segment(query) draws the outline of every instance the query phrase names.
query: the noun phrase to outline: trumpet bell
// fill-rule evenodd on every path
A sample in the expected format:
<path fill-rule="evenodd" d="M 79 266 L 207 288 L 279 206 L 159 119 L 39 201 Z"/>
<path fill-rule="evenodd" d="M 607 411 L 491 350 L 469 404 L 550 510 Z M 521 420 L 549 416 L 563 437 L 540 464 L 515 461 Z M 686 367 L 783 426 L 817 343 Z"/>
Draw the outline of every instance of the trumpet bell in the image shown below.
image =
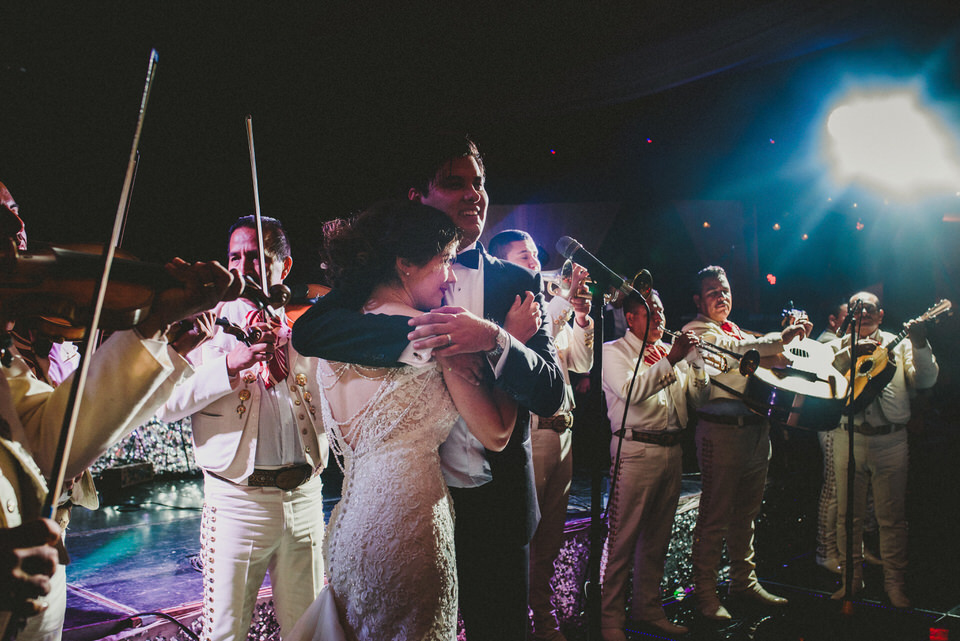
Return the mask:
<path fill-rule="evenodd" d="M 541 271 L 541 278 L 544 283 L 545 291 L 552 296 L 559 296 L 566 299 L 570 299 L 571 293 L 573 269 L 574 262 L 568 258 L 561 268 L 556 270 Z M 593 281 L 588 279 L 583 284 L 580 290 L 572 294 L 577 298 L 592 298 L 592 293 Z"/>
<path fill-rule="evenodd" d="M 562 269 L 558 269 L 554 270 L 541 271 L 541 278 L 544 284 L 545 291 L 552 296 L 562 296 L 562 291 L 564 291 L 562 284 Z M 569 289 L 569 283 L 566 288 Z"/>
<path fill-rule="evenodd" d="M 754 349 L 750 349 L 740 358 L 739 373 L 745 377 L 751 375 L 756 372 L 760 362 L 760 356 L 758 351 Z"/>

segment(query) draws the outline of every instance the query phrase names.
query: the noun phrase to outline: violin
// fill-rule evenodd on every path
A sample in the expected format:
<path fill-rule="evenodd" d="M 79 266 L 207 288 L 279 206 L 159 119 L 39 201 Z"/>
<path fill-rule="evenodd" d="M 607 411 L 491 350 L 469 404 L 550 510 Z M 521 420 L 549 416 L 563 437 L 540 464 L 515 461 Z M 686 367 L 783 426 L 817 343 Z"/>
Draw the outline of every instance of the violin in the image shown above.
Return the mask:
<path fill-rule="evenodd" d="M 0 273 L 2 280 L 0 287 L 0 316 L 6 321 L 32 321 L 43 334 L 57 341 L 84 339 L 91 315 L 91 298 L 102 272 L 102 259 L 99 248 L 88 246 L 52 246 L 32 252 L 21 252 L 11 243 L 0 255 Z M 147 263 L 128 258 L 116 258 L 107 289 L 99 326 L 104 330 L 113 331 L 134 327 L 148 315 L 156 292 L 181 285 L 167 273 L 162 265 Z"/>
<path fill-rule="evenodd" d="M 51 246 L 31 252 L 20 252 L 11 241 L 0 255 L 0 317 L 4 322 L 23 321 L 33 326 L 46 337 L 57 342 L 84 340 L 92 312 L 90 300 L 101 275 L 102 261 L 98 246 Z M 128 255 L 114 260 L 98 328 L 107 331 L 118 331 L 136 326 L 148 315 L 157 293 L 183 285 L 167 273 L 163 265 L 140 261 Z M 245 278 L 242 296 L 261 309 L 283 306 L 290 297 L 290 290 L 284 285 L 274 285 L 267 294 L 254 279 Z"/>

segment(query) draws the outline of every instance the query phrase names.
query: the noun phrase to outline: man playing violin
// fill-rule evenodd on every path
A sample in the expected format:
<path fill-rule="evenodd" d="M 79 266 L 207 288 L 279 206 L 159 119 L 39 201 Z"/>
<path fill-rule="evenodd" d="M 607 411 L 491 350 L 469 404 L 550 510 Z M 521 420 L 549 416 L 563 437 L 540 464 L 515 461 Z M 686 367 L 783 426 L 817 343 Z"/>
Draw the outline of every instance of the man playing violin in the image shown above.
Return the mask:
<path fill-rule="evenodd" d="M 74 343 L 49 336 L 34 327 L 32 319 L 20 319 L 9 334 L 17 351 L 37 378 L 55 388 L 78 367 L 80 359 L 79 351 Z M 29 619 L 26 626 L 17 636 L 22 641 L 58 641 L 61 636 L 66 608 L 66 570 L 61 568 L 51 578 L 51 588 L 46 602 L 48 606 L 42 614 Z M 89 509 L 98 509 L 99 501 L 92 476 L 89 470 L 84 470 L 81 474 L 65 483 L 65 490 L 59 500 L 54 519 L 60 530 L 66 530 L 71 517 L 72 505 L 80 505 Z M 11 223 L 11 229 L 20 228 L 16 233 L 17 249 L 24 252 L 28 250 L 26 229 L 17 204 L 4 184 L 0 182 L 0 201 L 8 210 L 7 220 Z M 70 561 L 62 538 L 57 543 L 59 550 L 59 565 L 64 566 Z"/>
<path fill-rule="evenodd" d="M 314 398 L 318 398 L 316 359 L 301 356 L 289 345 L 290 330 L 281 307 L 273 317 L 245 298 L 217 305 L 218 332 L 186 356 L 197 368 L 196 375 L 177 388 L 159 415 L 162 420 L 175 420 L 191 415 L 195 457 L 204 474 L 205 502 L 201 525 L 201 555 L 203 563 L 203 638 L 209 640 L 245 640 L 260 587 L 268 570 L 282 636 L 287 634 L 322 588 L 324 573 L 322 554 L 324 525 L 320 475 L 328 456 L 327 440 Z M 262 217 L 264 254 L 260 254 L 256 218 L 249 216 L 238 219 L 229 231 L 228 266 L 258 283 L 265 274 L 268 289 L 283 283 L 293 265 L 288 239 L 279 220 Z M 223 324 L 233 332 L 222 331 Z"/>
<path fill-rule="evenodd" d="M 10 366 L 0 368 L 0 502 L 0 603 L 0 628 L 7 629 L 17 618 L 34 616 L 50 607 L 44 598 L 51 588 L 50 578 L 57 570 L 57 542 L 61 529 L 52 521 L 39 517 L 47 491 L 47 478 L 54 476 L 55 454 L 69 395 L 69 383 L 56 389 L 38 379 L 14 347 L 10 347 Z M 117 332 L 93 355 L 82 399 L 73 444 L 66 456 L 65 477 L 71 478 L 89 466 L 112 444 L 151 418 L 155 410 L 164 402 L 175 384 L 192 373 L 191 367 L 166 344 L 165 334 L 168 324 L 208 308 L 220 300 L 236 298 L 243 283 L 216 262 L 188 264 L 176 258 L 165 267 L 168 273 L 183 285 L 158 292 L 148 314 L 134 329 Z M 0 226 L 6 238 L 18 243 L 26 232 L 5 189 L 0 208 Z M 0 321 L 7 332 L 13 325 L 15 308 L 0 305 L 6 314 Z"/>
<path fill-rule="evenodd" d="M 768 420 L 751 412 L 740 397 L 746 386 L 746 378 L 734 370 L 712 374 L 710 400 L 697 410 L 696 447 L 702 482 L 700 504 L 694 532 L 693 553 L 694 588 L 700 614 L 708 619 L 721 622 L 732 618 L 717 596 L 717 581 L 724 539 L 730 561 L 730 596 L 745 602 L 776 606 L 786 605 L 787 600 L 766 591 L 758 581 L 753 549 L 754 521 L 760 512 L 771 451 Z M 808 323 L 786 326 L 779 335 L 758 338 L 747 334 L 727 318 L 732 310 L 732 294 L 725 271 L 719 266 L 708 266 L 698 272 L 696 292 L 693 299 L 699 313 L 697 317 L 683 328 L 724 349 L 741 354 L 755 348 L 768 363 L 783 352 L 783 345 L 798 336 L 804 337 L 813 327 Z"/>
<path fill-rule="evenodd" d="M 895 371 L 891 380 L 867 407 L 853 416 L 853 443 L 855 462 L 855 482 L 851 508 L 846 480 L 849 460 L 849 437 L 846 433 L 847 419 L 833 432 L 833 461 L 837 484 L 838 517 L 837 522 L 837 543 L 846 579 L 846 562 L 844 558 L 847 545 L 846 517 L 848 508 L 853 510 L 853 543 L 854 583 L 837 592 L 833 598 L 843 598 L 849 586 L 851 597 L 862 586 L 863 522 L 867 506 L 868 484 L 873 491 L 884 577 L 884 587 L 891 604 L 896 607 L 910 607 L 910 601 L 905 592 L 905 576 L 907 565 L 907 527 L 905 503 L 908 468 L 908 445 L 906 427 L 911 415 L 910 398 L 912 391 L 932 388 L 938 377 L 939 367 L 927 339 L 925 325 L 918 320 L 906 324 L 909 341 L 900 341 L 891 352 L 895 359 Z M 862 290 L 851 297 L 848 305 L 858 326 L 858 355 L 871 352 L 879 346 L 888 344 L 897 337 L 879 329 L 885 315 L 877 295 Z M 828 344 L 836 354 L 834 365 L 839 372 L 850 373 L 850 335 L 846 335 Z"/>

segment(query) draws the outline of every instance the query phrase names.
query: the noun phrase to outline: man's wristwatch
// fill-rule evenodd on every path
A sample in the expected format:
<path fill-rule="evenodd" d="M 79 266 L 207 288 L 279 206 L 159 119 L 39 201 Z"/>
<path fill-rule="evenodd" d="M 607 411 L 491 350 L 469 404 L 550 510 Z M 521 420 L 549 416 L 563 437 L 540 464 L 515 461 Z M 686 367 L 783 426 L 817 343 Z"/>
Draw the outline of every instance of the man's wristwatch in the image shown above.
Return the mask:
<path fill-rule="evenodd" d="M 486 354 L 491 363 L 496 363 L 509 345 L 509 338 L 506 331 L 502 328 L 498 326 L 497 328 L 496 343 L 494 347 L 486 352 Z"/>

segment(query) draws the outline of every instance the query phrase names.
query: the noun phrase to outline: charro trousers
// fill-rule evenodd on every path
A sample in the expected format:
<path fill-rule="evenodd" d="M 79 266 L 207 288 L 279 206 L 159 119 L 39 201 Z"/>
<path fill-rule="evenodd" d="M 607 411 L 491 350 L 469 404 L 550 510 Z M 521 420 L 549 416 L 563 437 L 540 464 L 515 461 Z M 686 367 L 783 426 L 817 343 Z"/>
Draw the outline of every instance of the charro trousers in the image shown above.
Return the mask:
<path fill-rule="evenodd" d="M 907 562 L 907 528 L 905 501 L 908 470 L 908 449 L 907 432 L 904 428 L 887 435 L 872 435 L 854 434 L 855 479 L 852 500 L 847 491 L 849 436 L 843 427 L 834 431 L 834 463 L 837 480 L 838 514 L 837 539 L 841 560 L 845 555 L 847 542 L 846 523 L 847 509 L 853 509 L 853 560 L 855 568 L 859 568 L 863 560 L 862 546 L 864 518 L 867 511 L 867 499 L 868 487 L 873 489 L 875 513 L 879 528 L 879 540 L 886 585 L 903 585 Z"/>
<path fill-rule="evenodd" d="M 716 599 L 716 587 L 724 540 L 730 561 L 730 589 L 736 591 L 752 589 L 758 584 L 754 559 L 754 522 L 760 510 L 771 452 L 768 423 L 743 426 L 720 425 L 700 419 L 696 433 L 697 456 L 701 472 L 702 490 L 693 543 L 693 565 L 695 594 L 702 599 Z"/>
<path fill-rule="evenodd" d="M 825 430 L 817 433 L 823 456 L 823 471 L 822 484 L 819 496 L 818 515 L 817 547 L 816 554 L 818 563 L 831 562 L 840 558 L 837 541 L 837 480 L 834 463 L 834 448 L 833 441 L 837 430 Z"/>
<path fill-rule="evenodd" d="M 533 613 L 534 639 L 540 634 L 558 629 L 558 621 L 552 600 L 554 593 L 551 583 L 554 573 L 554 562 L 562 546 L 573 470 L 572 451 L 572 431 L 568 430 L 561 434 L 551 429 L 535 429 L 532 434 L 533 462 L 537 497 L 541 513 L 541 519 L 530 543 L 530 584 L 529 603 Z"/>
<path fill-rule="evenodd" d="M 205 500 L 201 526 L 201 553 L 203 561 L 203 628 L 201 638 L 207 641 L 244 641 L 247 637 L 258 593 L 265 576 L 269 571 L 277 617 L 282 636 L 288 633 L 322 588 L 324 577 L 322 550 L 324 528 L 321 478 L 316 476 L 294 490 L 240 486 L 205 474 Z"/>
<path fill-rule="evenodd" d="M 660 589 L 666 557 L 680 493 L 682 469 L 682 448 L 678 445 L 668 447 L 624 440 L 619 466 L 609 506 L 609 533 L 605 544 L 607 556 L 601 591 L 601 628 L 623 628 L 625 624 L 626 589 L 628 572 L 633 564 L 633 581 L 631 605 L 632 619 L 650 622 L 664 618 Z M 618 441 L 615 437 L 611 443 L 611 455 L 615 458 Z"/>

